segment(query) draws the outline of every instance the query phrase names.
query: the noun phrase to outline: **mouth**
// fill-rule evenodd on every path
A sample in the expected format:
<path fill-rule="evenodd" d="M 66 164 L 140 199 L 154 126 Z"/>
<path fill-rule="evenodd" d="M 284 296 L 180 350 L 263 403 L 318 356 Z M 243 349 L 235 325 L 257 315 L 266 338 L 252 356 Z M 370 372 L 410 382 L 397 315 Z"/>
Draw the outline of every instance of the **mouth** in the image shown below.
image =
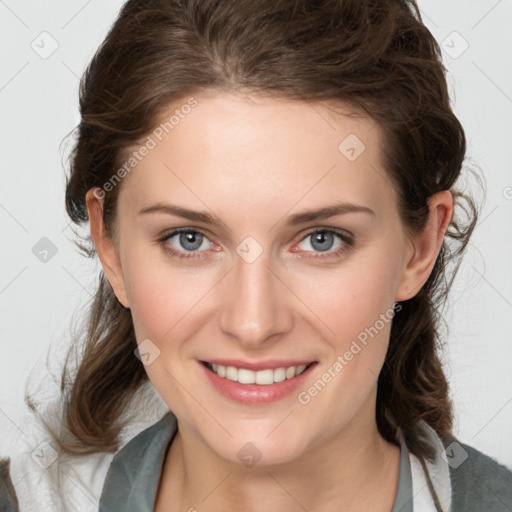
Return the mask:
<path fill-rule="evenodd" d="M 269 368 L 256 371 L 246 368 L 241 368 L 234 366 L 203 362 L 207 368 L 218 376 L 225 379 L 242 384 L 255 384 L 265 386 L 270 385 L 294 378 L 300 375 L 308 369 L 314 362 L 305 364 L 286 366 L 281 366 L 273 369 Z"/>
<path fill-rule="evenodd" d="M 300 387 L 305 385 L 306 380 L 318 363 L 317 361 L 276 361 L 256 363 L 223 360 L 209 361 L 198 361 L 208 382 L 216 392 L 233 401 L 251 405 L 261 405 L 279 400 L 290 395 Z"/>

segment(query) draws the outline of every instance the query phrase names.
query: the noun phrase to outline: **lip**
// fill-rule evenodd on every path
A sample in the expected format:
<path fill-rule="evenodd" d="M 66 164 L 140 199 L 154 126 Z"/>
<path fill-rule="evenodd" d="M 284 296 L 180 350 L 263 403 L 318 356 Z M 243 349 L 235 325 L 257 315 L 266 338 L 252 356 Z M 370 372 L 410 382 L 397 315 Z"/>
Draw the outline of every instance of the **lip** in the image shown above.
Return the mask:
<path fill-rule="evenodd" d="M 286 397 L 299 387 L 304 385 L 304 381 L 308 378 L 311 372 L 318 362 L 314 361 L 291 361 L 293 360 L 279 361 L 275 360 L 263 362 L 251 363 L 245 361 L 215 359 L 210 361 L 197 361 L 201 370 L 209 382 L 215 390 L 228 399 L 244 404 L 257 405 L 275 402 Z M 248 384 L 242 384 L 219 376 L 206 366 L 206 362 L 210 363 L 249 369 L 255 371 L 266 369 L 273 369 L 281 367 L 298 366 L 301 364 L 306 364 L 310 365 L 300 375 L 284 381 L 268 385 Z"/>

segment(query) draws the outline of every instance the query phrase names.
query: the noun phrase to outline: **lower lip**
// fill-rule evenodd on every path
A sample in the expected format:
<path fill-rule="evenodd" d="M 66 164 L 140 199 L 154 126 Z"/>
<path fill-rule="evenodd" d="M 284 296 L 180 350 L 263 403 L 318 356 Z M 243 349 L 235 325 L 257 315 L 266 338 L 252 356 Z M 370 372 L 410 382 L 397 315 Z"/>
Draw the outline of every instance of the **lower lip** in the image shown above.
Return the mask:
<path fill-rule="evenodd" d="M 316 363 L 311 364 L 308 368 L 299 375 L 291 379 L 287 379 L 281 382 L 275 383 L 269 385 L 247 384 L 242 384 L 219 376 L 205 366 L 205 364 L 198 362 L 203 371 L 210 382 L 217 391 L 229 399 L 246 404 L 262 404 L 274 402 L 279 400 L 290 394 L 305 382 Z"/>

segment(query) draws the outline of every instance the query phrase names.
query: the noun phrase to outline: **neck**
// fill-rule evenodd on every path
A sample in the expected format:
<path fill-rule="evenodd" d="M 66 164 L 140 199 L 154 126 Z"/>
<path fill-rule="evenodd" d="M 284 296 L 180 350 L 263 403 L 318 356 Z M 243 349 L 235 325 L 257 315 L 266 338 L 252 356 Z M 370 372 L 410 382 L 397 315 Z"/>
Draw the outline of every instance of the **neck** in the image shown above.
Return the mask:
<path fill-rule="evenodd" d="M 245 510 L 253 512 L 272 510 L 276 512 L 292 510 L 314 512 L 333 508 L 347 512 L 362 510 L 389 512 L 393 508 L 398 480 L 400 448 L 385 441 L 379 434 L 375 420 L 375 400 L 366 406 L 367 414 L 361 414 L 330 440 L 303 453 L 292 461 L 277 465 L 256 465 L 248 467 L 222 459 L 191 432 L 180 428 L 168 451 L 159 488 L 156 511 L 191 510 Z M 369 414 L 373 415 L 373 421 L 369 421 Z"/>

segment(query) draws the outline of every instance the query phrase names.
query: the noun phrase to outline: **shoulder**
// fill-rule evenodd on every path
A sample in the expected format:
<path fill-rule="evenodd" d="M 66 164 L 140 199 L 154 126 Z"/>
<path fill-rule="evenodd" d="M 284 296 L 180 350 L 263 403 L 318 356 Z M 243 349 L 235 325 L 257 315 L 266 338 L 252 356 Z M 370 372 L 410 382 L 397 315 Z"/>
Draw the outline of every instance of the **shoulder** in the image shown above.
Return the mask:
<path fill-rule="evenodd" d="M 450 479 L 452 487 L 452 500 L 454 512 L 460 511 L 469 512 L 485 510 L 489 512 L 510 512 L 512 508 L 512 470 L 490 457 L 472 447 L 461 442 L 452 436 L 448 436 L 443 439 L 446 460 L 450 468 Z"/>
<path fill-rule="evenodd" d="M 16 427 L 6 433 L 7 439 L 2 440 L 0 451 L 4 459 L 9 459 L 9 463 L 3 464 L 0 493 L 3 498 L 6 489 L 12 493 L 9 501 L 18 502 L 18 508 L 1 508 L 7 506 L 0 499 L 0 510 L 30 512 L 83 512 L 97 512 L 97 501 L 112 455 L 103 453 L 93 454 L 80 457 L 73 457 L 60 453 L 52 438 L 38 419 L 30 414 L 17 419 Z"/>

